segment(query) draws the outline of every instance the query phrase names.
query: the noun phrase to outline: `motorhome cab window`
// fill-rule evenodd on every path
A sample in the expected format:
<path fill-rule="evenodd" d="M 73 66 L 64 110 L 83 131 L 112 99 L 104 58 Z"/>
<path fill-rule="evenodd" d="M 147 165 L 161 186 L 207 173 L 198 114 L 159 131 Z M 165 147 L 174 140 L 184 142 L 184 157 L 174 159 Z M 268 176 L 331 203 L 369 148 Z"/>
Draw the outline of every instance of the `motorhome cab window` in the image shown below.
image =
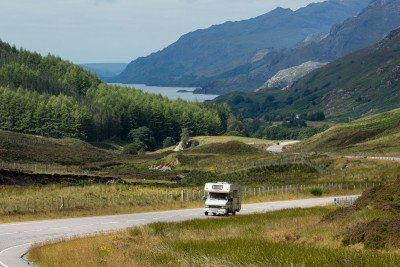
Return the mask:
<path fill-rule="evenodd" d="M 223 200 L 227 200 L 229 196 L 228 194 L 218 193 L 214 193 L 210 192 L 209 195 L 210 199 Z"/>

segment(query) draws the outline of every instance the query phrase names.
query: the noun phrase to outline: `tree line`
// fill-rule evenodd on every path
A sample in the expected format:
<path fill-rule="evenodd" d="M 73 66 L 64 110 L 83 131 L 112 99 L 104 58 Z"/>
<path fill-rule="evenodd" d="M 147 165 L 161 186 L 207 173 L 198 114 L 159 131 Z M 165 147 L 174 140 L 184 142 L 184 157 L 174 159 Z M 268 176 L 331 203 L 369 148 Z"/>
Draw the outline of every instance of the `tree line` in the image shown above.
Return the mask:
<path fill-rule="evenodd" d="M 152 141 L 148 143 L 148 149 L 154 149 L 161 146 L 166 138 L 178 141 L 183 128 L 187 128 L 192 135 L 217 135 L 225 131 L 221 118 L 217 110 L 198 103 L 191 103 L 180 100 L 170 100 L 159 95 L 152 95 L 136 90 L 102 84 L 89 89 L 85 97 L 77 98 L 62 94 L 54 95 L 46 93 L 41 93 L 24 89 L 0 88 L 0 128 L 7 130 L 30 134 L 34 134 L 58 138 L 63 137 L 72 137 L 92 141 L 99 141 L 113 138 L 117 138 L 129 142 L 133 140 L 132 131 L 146 126 L 151 132 Z"/>

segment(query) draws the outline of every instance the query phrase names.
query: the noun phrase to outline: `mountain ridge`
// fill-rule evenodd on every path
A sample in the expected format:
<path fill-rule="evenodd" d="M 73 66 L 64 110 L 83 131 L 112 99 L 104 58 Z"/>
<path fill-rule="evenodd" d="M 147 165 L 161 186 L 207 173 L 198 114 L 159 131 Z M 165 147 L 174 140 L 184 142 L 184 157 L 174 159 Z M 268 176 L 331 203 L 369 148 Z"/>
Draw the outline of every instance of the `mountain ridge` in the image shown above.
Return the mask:
<path fill-rule="evenodd" d="M 209 83 L 209 78 L 242 65 L 251 61 L 257 53 L 265 49 L 276 50 L 291 48 L 304 40 L 311 34 L 318 34 L 329 31 L 332 25 L 336 24 L 353 15 L 357 14 L 360 9 L 367 5 L 368 0 L 356 0 L 342 1 L 333 0 L 324 2 L 311 4 L 306 7 L 293 11 L 289 9 L 279 8 L 252 19 L 235 22 L 228 22 L 205 29 L 200 29 L 184 35 L 176 42 L 165 48 L 146 57 L 141 57 L 131 62 L 123 72 L 115 78 L 112 82 L 133 83 L 139 83 L 151 85 L 178 86 L 201 86 Z"/>
<path fill-rule="evenodd" d="M 335 60 L 343 56 L 355 51 L 372 45 L 383 38 L 386 34 L 400 26 L 400 0 L 375 0 L 360 12 L 358 16 L 349 18 L 342 23 L 338 25 L 333 26 L 329 35 L 317 43 L 312 43 L 295 48 L 289 51 L 279 51 L 268 55 L 261 61 L 254 64 L 248 64 L 238 67 L 232 71 L 218 75 L 212 79 L 212 82 L 203 87 L 201 93 L 217 93 L 221 94 L 233 91 L 252 91 L 263 85 L 263 84 L 280 70 L 285 69 L 302 64 L 308 61 L 313 61 L 326 62 Z"/>
<path fill-rule="evenodd" d="M 227 102 L 236 113 L 246 117 L 257 117 L 278 115 L 294 113 L 299 114 L 314 112 L 323 110 L 329 119 L 342 120 L 352 119 L 385 111 L 399 107 L 400 99 L 400 27 L 387 35 L 385 39 L 367 48 L 361 49 L 331 63 L 309 74 L 295 82 L 291 87 L 285 90 L 281 90 L 266 88 L 254 93 L 244 93 L 236 92 L 221 96 L 214 101 L 218 103 Z"/>

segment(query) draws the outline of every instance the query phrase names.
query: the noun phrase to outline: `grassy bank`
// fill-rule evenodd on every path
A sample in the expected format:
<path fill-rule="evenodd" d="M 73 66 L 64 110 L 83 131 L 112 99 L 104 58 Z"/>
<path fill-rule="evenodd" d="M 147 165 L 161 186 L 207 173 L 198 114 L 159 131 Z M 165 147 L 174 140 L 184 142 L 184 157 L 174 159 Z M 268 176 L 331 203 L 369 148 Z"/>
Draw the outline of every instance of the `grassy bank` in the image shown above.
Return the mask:
<path fill-rule="evenodd" d="M 223 218 L 215 218 L 207 220 L 197 220 L 179 223 L 156 223 L 145 226 L 132 228 L 122 232 L 86 238 L 57 242 L 53 244 L 39 245 L 32 248 L 28 258 L 41 266 L 152 266 L 156 265 L 167 266 L 228 266 L 253 265 L 258 266 L 265 265 L 348 266 L 398 266 L 400 262 L 400 253 L 396 250 L 387 251 L 373 250 L 365 250 L 359 244 L 345 247 L 342 244 L 342 236 L 347 226 L 352 225 L 358 222 L 378 217 L 384 212 L 373 210 L 363 210 L 353 214 L 349 217 L 333 221 L 327 221 L 322 218 L 334 210 L 329 207 L 318 208 L 287 210 L 269 213 Z"/>
<path fill-rule="evenodd" d="M 353 155 L 390 156 L 400 156 L 400 109 L 394 109 L 394 110 L 376 115 L 367 117 L 345 124 L 335 126 L 322 133 L 312 137 L 305 141 L 293 147 L 293 151 L 311 152 L 309 151 L 330 152 L 334 152 L 344 154 Z"/>

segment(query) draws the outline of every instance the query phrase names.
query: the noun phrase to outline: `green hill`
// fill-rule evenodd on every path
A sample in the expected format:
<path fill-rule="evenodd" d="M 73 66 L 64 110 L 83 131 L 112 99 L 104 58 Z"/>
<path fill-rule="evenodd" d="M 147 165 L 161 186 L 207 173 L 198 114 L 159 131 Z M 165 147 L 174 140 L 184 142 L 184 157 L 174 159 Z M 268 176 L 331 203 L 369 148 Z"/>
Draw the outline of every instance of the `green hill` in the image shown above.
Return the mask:
<path fill-rule="evenodd" d="M 164 140 L 168 138 L 178 141 L 183 128 L 187 128 L 193 135 L 218 135 L 225 131 L 224 121 L 229 115 L 229 110 L 216 106 L 208 106 L 198 103 L 191 103 L 180 100 L 170 100 L 162 96 L 144 93 L 138 90 L 104 84 L 93 74 L 83 68 L 61 59 L 50 55 L 45 57 L 35 53 L 13 47 L 4 42 L 0 42 L 0 129 L 22 133 L 58 138 L 69 137 L 92 141 L 100 141 L 112 138 L 118 139 L 124 142 L 131 142 L 138 138 L 128 134 L 133 130 L 140 129 L 148 132 L 148 142 L 142 147 L 152 150 L 162 146 Z"/>
<path fill-rule="evenodd" d="M 372 116 L 366 117 L 347 124 L 340 125 L 332 127 L 326 131 L 311 138 L 294 147 L 293 149 L 302 151 L 333 152 L 338 152 L 348 154 L 368 154 L 377 156 L 386 155 L 400 156 L 400 109 L 396 109 L 391 111 Z"/>
<path fill-rule="evenodd" d="M 400 28 L 390 33 L 384 40 L 369 48 L 361 50 L 332 63 L 327 66 L 296 82 L 288 92 L 293 99 L 292 107 L 296 110 L 324 110 L 328 117 L 348 117 L 355 118 L 368 114 L 372 114 L 388 110 L 399 107 L 400 99 L 399 91 L 400 85 Z"/>
<path fill-rule="evenodd" d="M 54 94 L 63 94 L 76 96 L 85 94 L 88 89 L 93 86 L 97 86 L 101 81 L 94 75 L 80 67 L 57 57 L 51 55 L 43 57 L 39 54 L 22 49 L 18 49 L 4 42 L 0 41 L 0 86 L 4 86 L 12 88 L 17 88 L 21 87 L 25 89 Z"/>
<path fill-rule="evenodd" d="M 49 164 L 72 165 L 82 165 L 94 162 L 104 162 L 121 158 L 121 156 L 113 152 L 97 148 L 83 141 L 71 138 L 57 139 L 31 135 L 22 134 L 0 130 L 0 161 L 5 162 L 30 163 Z"/>

